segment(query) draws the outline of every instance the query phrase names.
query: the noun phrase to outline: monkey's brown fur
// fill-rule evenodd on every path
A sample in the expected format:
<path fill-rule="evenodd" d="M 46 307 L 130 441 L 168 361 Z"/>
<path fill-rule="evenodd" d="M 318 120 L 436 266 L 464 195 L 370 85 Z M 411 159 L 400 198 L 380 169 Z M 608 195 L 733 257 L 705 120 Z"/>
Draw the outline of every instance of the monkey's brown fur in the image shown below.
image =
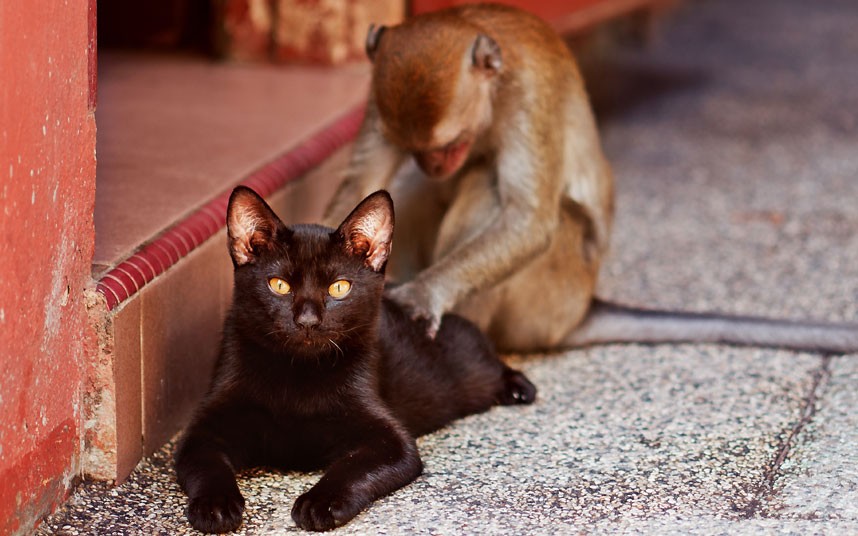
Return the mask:
<path fill-rule="evenodd" d="M 400 213 L 416 220 L 404 224 L 391 269 L 394 278 L 409 281 L 393 291 L 392 297 L 435 322 L 444 311 L 458 311 L 486 330 L 501 349 L 522 351 L 557 347 L 588 311 L 602 255 L 606 252 L 613 208 L 612 174 L 601 150 L 595 123 L 576 62 L 561 39 L 541 20 L 520 10 L 494 5 L 473 5 L 428 14 L 384 30 L 368 48 L 375 69 L 366 118 L 356 143 L 347 177 L 329 209 L 327 219 L 335 222 L 362 197 L 380 188 L 391 189 Z M 396 175 L 409 153 L 425 168 L 435 162 L 440 182 L 407 167 Z M 457 157 L 456 151 L 466 153 L 460 166 L 444 166 Z M 480 35 L 490 38 L 476 45 Z"/>

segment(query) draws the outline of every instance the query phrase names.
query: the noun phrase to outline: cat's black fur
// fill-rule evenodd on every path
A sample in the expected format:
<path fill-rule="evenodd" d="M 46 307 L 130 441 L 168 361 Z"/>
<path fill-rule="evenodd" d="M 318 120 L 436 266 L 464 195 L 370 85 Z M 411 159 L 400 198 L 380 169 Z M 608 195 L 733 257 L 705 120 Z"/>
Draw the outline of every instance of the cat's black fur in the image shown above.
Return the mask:
<path fill-rule="evenodd" d="M 435 340 L 427 339 L 425 326 L 416 326 L 399 306 L 383 297 L 384 271 L 393 230 L 393 206 L 386 191 L 368 196 L 336 230 L 315 225 L 285 226 L 262 199 L 249 188 L 239 187 L 231 195 L 227 218 L 230 250 L 235 267 L 234 301 L 224 326 L 222 349 L 210 389 L 186 431 L 175 456 L 178 481 L 189 497 L 188 518 L 195 528 L 209 532 L 225 532 L 239 527 L 245 503 L 236 484 L 235 471 L 264 465 L 287 470 L 327 469 L 320 481 L 296 500 L 291 514 L 298 526 L 312 530 L 329 530 L 350 520 L 371 502 L 413 481 L 423 470 L 414 437 L 433 431 L 460 417 L 486 410 L 496 404 L 532 403 L 536 390 L 524 375 L 505 366 L 476 327 L 458 316 L 445 316 Z M 351 292 L 341 300 L 329 296 L 328 286 L 339 279 L 351 282 Z M 268 287 L 271 277 L 283 278 L 292 289 L 283 296 Z"/>

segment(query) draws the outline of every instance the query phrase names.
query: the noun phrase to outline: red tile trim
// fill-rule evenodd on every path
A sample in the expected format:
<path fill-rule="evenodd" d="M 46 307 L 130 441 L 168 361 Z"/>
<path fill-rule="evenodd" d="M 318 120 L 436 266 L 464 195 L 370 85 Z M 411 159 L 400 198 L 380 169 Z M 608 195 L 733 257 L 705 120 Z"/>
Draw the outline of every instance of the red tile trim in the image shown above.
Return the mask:
<path fill-rule="evenodd" d="M 145 277 L 141 270 L 136 266 L 129 264 L 116 267 L 115 272 L 119 272 L 125 275 L 132 283 L 135 293 L 146 283 Z"/>
<path fill-rule="evenodd" d="M 148 254 L 160 263 L 160 269 L 155 273 L 158 275 L 164 272 L 173 264 L 178 261 L 178 257 L 175 251 L 170 248 L 166 247 L 166 242 L 162 241 L 157 241 L 150 244 L 140 252 L 141 255 Z"/>
<path fill-rule="evenodd" d="M 169 228 L 112 269 L 97 282 L 97 290 L 105 296 L 108 310 L 112 310 L 136 293 L 152 280 L 219 231 L 225 224 L 225 214 L 232 187 L 190 215 Z M 269 196 L 287 183 L 298 178 L 320 164 L 356 136 L 364 113 L 363 106 L 359 106 L 344 115 L 333 123 L 294 148 L 247 176 L 241 183 L 252 188 L 264 197 Z"/>
<path fill-rule="evenodd" d="M 180 238 L 176 235 L 175 230 L 177 225 L 181 224 L 181 222 L 164 232 L 157 240 L 159 245 L 163 246 L 169 253 L 174 263 L 178 261 L 190 252 L 190 248 L 186 246 Z"/>
<path fill-rule="evenodd" d="M 143 281 L 137 287 L 142 287 L 148 281 L 154 278 L 157 273 L 158 273 L 153 265 L 144 257 L 138 254 L 135 254 L 126 261 L 135 267 L 143 277 Z"/>
<path fill-rule="evenodd" d="M 109 277 L 106 276 L 98 282 L 97 290 L 105 296 L 107 302 L 108 310 L 111 310 L 123 300 L 128 297 L 127 292 L 117 281 Z"/>
<path fill-rule="evenodd" d="M 179 259 L 180 259 L 187 255 L 193 248 L 193 244 L 191 240 L 187 239 L 183 228 L 186 220 L 183 220 L 165 232 L 159 239 L 164 240 L 172 246 L 177 253 Z"/>
<path fill-rule="evenodd" d="M 128 276 L 126 272 L 120 269 L 112 271 L 105 276 L 105 279 L 109 279 L 117 283 L 118 287 L 116 290 L 119 291 L 119 295 L 129 295 L 134 293 L 138 290 L 132 279 Z"/>

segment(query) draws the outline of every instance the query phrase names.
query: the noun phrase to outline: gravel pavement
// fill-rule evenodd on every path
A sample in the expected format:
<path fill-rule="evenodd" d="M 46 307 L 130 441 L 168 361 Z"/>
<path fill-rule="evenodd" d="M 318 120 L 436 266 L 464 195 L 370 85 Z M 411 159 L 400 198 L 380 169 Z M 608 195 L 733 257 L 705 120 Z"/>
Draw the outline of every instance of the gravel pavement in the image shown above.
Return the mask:
<path fill-rule="evenodd" d="M 858 534 L 858 355 L 829 357 L 814 354 L 714 345 L 609 345 L 545 356 L 510 357 L 540 389 L 538 402 L 528 407 L 503 407 L 456 423 L 418 441 L 427 470 L 415 483 L 378 502 L 337 532 L 344 534 Z M 634 305 L 858 322 L 858 4 L 852 0 L 689 1 L 665 21 L 650 47 L 620 51 L 603 76 L 615 86 L 604 102 L 603 135 L 617 178 L 617 217 L 611 256 L 603 270 L 601 296 Z M 183 514 L 186 500 L 176 485 L 168 447 L 143 463 L 127 483 L 115 488 L 93 483 L 81 485 L 65 507 L 42 525 L 38 534 L 192 534 Z M 248 505 L 239 534 L 283 534 L 297 531 L 289 516 L 292 501 L 320 476 L 256 472 L 239 481 Z"/>

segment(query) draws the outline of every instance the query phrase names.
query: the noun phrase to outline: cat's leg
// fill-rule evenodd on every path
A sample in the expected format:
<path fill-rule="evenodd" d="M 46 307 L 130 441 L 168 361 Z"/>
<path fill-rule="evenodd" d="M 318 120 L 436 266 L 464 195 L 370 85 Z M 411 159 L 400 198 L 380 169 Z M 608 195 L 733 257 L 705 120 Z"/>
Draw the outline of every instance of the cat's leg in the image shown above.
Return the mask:
<path fill-rule="evenodd" d="M 448 377 L 455 377 L 459 384 L 457 401 L 467 414 L 484 411 L 495 405 L 531 404 L 535 399 L 537 390 L 524 374 L 509 367 L 499 358 L 491 343 L 479 330 L 476 325 L 455 314 L 448 314 L 443 317 L 440 328 L 435 340 L 440 349 L 440 355 L 434 359 L 447 361 L 445 373 Z"/>
<path fill-rule="evenodd" d="M 220 533 L 234 530 L 241 525 L 244 501 L 236 483 L 235 472 L 239 469 L 250 466 L 258 456 L 263 442 L 262 432 L 271 424 L 268 418 L 250 409 L 234 406 L 222 405 L 218 407 L 203 408 L 189 426 L 180 444 L 175 457 L 178 482 L 189 498 L 187 513 L 188 519 L 192 526 L 198 530 L 210 533 Z"/>
<path fill-rule="evenodd" d="M 498 402 L 502 405 L 529 404 L 533 403 L 536 397 L 537 389 L 523 373 L 505 366 L 501 377 L 503 385 L 502 390 L 498 398 Z"/>
<path fill-rule="evenodd" d="M 342 431 L 354 439 L 355 447 L 333 462 L 318 483 L 296 500 L 291 513 L 293 519 L 299 527 L 307 530 L 322 531 L 333 529 L 349 521 L 375 500 L 413 481 L 422 471 L 422 465 L 414 439 L 392 418 L 371 417 L 374 421 L 368 422 L 360 417 L 352 416 L 351 423 L 342 423 Z"/>

